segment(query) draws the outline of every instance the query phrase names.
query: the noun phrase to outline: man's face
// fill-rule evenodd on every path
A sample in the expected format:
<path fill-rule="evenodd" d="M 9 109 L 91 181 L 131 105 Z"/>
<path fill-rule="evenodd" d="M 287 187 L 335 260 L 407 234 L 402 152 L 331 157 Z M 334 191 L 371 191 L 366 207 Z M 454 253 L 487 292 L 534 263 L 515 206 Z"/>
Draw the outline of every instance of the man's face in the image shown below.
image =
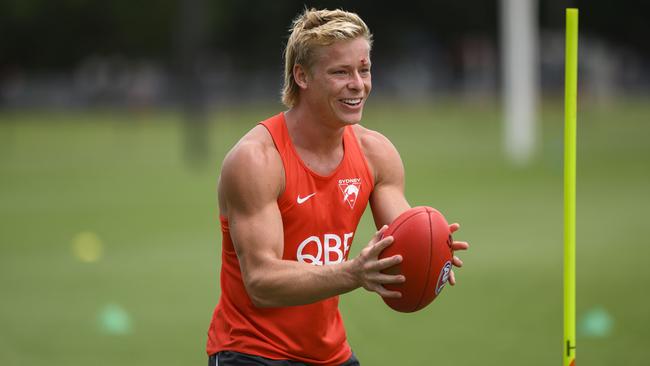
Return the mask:
<path fill-rule="evenodd" d="M 301 97 L 310 107 L 316 113 L 328 120 L 334 120 L 347 124 L 355 124 L 360 122 L 364 104 L 371 90 L 371 78 L 370 47 L 368 41 L 362 37 L 356 39 L 336 42 L 331 45 L 321 47 L 316 51 L 313 65 L 307 73 L 306 80 L 306 88 L 302 90 Z"/>

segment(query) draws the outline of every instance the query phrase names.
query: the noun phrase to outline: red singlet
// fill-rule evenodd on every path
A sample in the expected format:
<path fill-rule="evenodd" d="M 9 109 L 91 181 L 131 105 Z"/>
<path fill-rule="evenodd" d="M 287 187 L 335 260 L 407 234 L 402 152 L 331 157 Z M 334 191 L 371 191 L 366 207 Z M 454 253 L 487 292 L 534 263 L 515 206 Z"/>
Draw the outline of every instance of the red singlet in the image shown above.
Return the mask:
<path fill-rule="evenodd" d="M 343 136 L 344 156 L 339 166 L 328 176 L 321 176 L 312 171 L 302 162 L 290 140 L 283 112 L 262 122 L 270 133 L 283 162 L 285 174 L 285 189 L 277 201 L 282 216 L 284 233 L 283 259 L 302 262 L 312 265 L 325 265 L 337 263 L 347 259 L 358 223 L 366 207 L 374 182 L 366 161 L 351 126 L 345 128 Z M 288 359 L 316 365 L 335 365 L 344 363 L 351 355 L 338 305 L 338 296 L 307 305 L 271 308 L 259 308 L 253 305 L 244 287 L 238 260 L 230 237 L 227 218 L 221 216 L 222 242 L 221 296 L 214 312 L 208 334 L 207 351 L 208 355 L 227 350 L 256 355 L 272 359 Z"/>

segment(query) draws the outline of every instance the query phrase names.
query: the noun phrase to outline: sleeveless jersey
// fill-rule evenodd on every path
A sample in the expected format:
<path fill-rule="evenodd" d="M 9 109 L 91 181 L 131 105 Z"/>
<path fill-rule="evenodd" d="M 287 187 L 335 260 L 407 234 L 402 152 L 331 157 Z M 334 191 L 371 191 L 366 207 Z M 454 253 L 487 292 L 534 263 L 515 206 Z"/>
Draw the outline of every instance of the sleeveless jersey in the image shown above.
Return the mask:
<path fill-rule="evenodd" d="M 284 235 L 283 259 L 302 262 L 312 265 L 326 265 L 339 263 L 347 259 L 358 223 L 366 207 L 374 183 L 364 155 L 355 136 L 352 126 L 345 127 L 343 135 L 344 156 L 338 167 L 329 176 L 322 176 L 310 170 L 298 155 L 290 138 L 283 112 L 260 123 L 270 132 L 283 163 L 285 175 L 285 188 L 277 201 L 282 216 Z M 225 350 L 240 352 L 273 359 L 289 359 L 315 365 L 334 365 L 344 363 L 351 355 L 338 305 L 338 295 L 309 305 L 268 308 L 257 308 L 252 302 L 245 289 L 238 261 L 229 232 L 227 218 L 221 216 L 222 240 L 221 296 L 214 312 L 208 333 L 207 352 L 211 354 Z"/>

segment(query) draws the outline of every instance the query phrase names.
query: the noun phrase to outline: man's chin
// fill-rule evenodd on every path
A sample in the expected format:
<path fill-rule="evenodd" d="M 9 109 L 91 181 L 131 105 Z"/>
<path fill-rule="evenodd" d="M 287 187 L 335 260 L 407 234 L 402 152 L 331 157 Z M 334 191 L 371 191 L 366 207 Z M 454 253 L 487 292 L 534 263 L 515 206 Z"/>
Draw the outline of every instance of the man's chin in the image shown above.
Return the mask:
<path fill-rule="evenodd" d="M 362 118 L 362 113 L 360 112 L 361 113 L 339 115 L 339 119 L 340 121 L 347 125 L 352 125 L 360 123 L 360 122 Z"/>

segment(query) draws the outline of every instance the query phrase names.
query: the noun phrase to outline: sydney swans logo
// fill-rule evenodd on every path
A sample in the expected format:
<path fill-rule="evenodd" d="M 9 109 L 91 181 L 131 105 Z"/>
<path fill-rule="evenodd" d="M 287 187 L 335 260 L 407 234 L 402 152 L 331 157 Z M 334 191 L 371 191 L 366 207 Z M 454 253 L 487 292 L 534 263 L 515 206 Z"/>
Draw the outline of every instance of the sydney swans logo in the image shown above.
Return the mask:
<path fill-rule="evenodd" d="M 350 206 L 350 208 L 354 208 L 357 199 L 361 188 L 361 178 L 352 178 L 350 179 L 341 179 L 338 181 L 340 189 L 343 195 L 343 202 L 347 202 Z"/>

